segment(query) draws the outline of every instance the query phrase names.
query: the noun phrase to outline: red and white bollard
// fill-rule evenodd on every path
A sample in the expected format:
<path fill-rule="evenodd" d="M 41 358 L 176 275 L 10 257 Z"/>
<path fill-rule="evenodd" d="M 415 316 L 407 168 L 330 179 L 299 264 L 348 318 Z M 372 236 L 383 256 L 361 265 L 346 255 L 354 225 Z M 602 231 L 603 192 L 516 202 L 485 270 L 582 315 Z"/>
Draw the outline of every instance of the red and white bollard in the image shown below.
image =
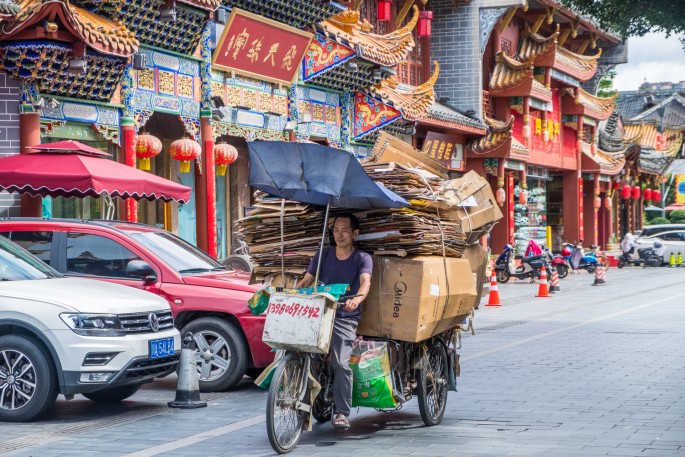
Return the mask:
<path fill-rule="evenodd" d="M 556 268 L 550 268 L 551 272 L 551 275 L 549 291 L 551 293 L 560 292 L 559 279 L 558 273 Z"/>
<path fill-rule="evenodd" d="M 593 285 L 596 286 L 602 285 L 606 285 L 605 275 L 606 271 L 604 266 L 599 264 L 596 268 L 595 273 L 595 279 Z"/>

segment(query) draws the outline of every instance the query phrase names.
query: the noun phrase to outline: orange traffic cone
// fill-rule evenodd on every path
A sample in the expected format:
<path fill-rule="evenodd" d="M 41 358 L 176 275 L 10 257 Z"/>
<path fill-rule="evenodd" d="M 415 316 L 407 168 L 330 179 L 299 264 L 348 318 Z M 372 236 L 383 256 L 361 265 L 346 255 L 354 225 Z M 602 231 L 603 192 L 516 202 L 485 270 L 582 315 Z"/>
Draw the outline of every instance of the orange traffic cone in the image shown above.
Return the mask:
<path fill-rule="evenodd" d="M 546 271 L 544 266 L 542 266 L 541 269 L 540 281 L 538 295 L 537 293 L 536 297 L 550 297 L 549 293 L 547 280 Z"/>
<path fill-rule="evenodd" d="M 502 306 L 499 296 L 496 275 L 494 269 L 491 278 L 491 283 L 490 287 L 489 300 L 486 306 Z"/>

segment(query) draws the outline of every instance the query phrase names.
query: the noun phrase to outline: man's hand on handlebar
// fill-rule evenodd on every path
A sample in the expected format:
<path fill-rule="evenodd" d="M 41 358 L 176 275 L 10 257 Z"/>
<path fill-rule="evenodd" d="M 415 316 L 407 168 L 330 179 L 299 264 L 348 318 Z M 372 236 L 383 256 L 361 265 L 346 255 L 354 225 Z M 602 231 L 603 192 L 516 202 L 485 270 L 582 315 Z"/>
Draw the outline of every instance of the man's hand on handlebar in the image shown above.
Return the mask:
<path fill-rule="evenodd" d="M 346 297 L 341 297 L 339 303 L 342 304 L 344 303 L 344 311 L 350 312 L 356 310 L 359 306 L 363 298 L 359 299 L 364 295 L 359 294 L 354 296 Z"/>

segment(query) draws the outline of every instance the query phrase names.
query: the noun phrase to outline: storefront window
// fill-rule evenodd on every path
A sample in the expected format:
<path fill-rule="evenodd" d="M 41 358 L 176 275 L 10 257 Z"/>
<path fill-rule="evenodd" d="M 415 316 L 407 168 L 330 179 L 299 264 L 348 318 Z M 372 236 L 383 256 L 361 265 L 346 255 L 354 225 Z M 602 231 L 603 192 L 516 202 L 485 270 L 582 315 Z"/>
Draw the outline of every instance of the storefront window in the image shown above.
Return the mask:
<path fill-rule="evenodd" d="M 515 245 L 516 255 L 523 256 L 531 238 L 541 246 L 547 245 L 547 191 L 546 187 L 547 183 L 544 178 L 530 177 L 526 181 L 527 185 L 528 199 L 526 204 L 520 203 L 519 197 L 522 190 L 521 182 L 517 183 L 514 189 L 515 204 L 514 209 Z"/>

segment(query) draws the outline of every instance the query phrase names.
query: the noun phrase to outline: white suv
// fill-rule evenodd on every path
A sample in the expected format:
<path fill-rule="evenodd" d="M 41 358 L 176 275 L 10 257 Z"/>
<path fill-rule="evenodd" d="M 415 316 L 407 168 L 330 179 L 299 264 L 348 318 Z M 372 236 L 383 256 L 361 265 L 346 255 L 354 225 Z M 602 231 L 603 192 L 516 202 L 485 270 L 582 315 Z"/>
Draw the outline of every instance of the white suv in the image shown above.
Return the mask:
<path fill-rule="evenodd" d="M 181 345 L 179 333 L 174 327 L 170 307 L 164 299 L 150 293 L 115 284 L 85 279 L 66 278 L 12 242 L 0 235 L 0 421 L 28 421 L 43 415 L 51 409 L 59 392 L 69 399 L 78 393 L 94 401 L 117 402 L 133 395 L 142 384 L 174 371 L 177 367 Z"/>

